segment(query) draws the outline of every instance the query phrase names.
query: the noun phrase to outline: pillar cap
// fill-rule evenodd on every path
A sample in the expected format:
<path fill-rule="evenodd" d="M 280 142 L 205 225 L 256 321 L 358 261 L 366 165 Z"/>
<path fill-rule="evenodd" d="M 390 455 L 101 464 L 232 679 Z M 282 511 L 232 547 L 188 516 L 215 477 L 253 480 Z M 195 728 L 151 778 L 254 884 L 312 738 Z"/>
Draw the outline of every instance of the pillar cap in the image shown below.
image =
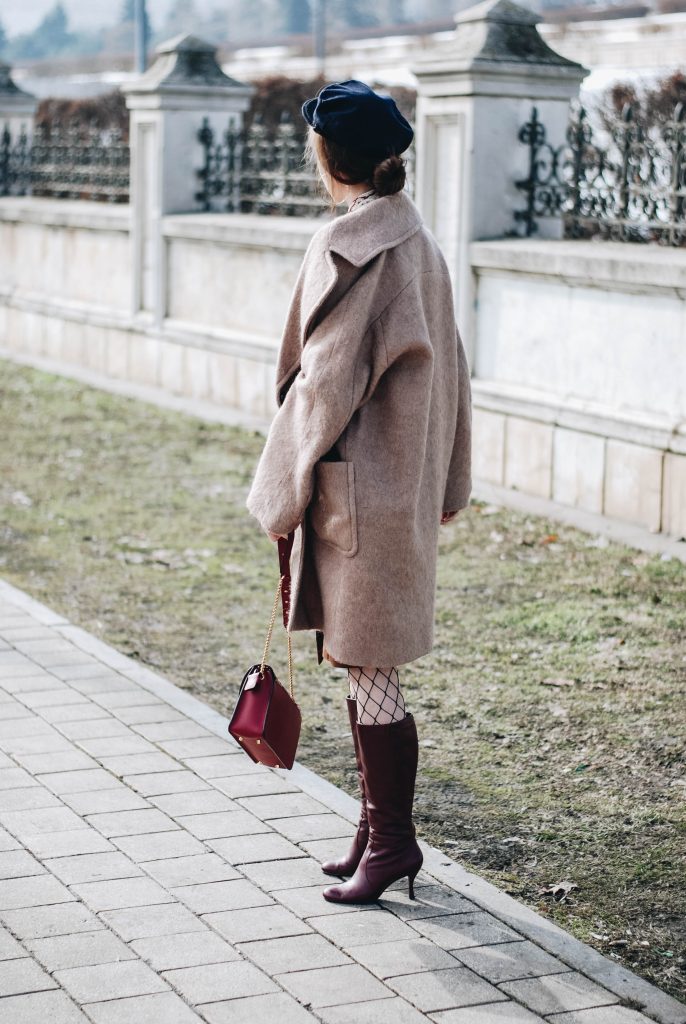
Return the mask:
<path fill-rule="evenodd" d="M 239 81 L 225 74 L 216 58 L 217 46 L 192 34 L 181 34 L 162 42 L 155 48 L 156 60 L 143 74 L 121 85 L 121 91 L 125 93 L 205 92 L 218 93 L 244 93 L 249 96 L 255 91 L 253 86 Z"/>
<path fill-rule="evenodd" d="M 544 19 L 529 8 L 509 0 L 481 0 L 483 1 L 455 15 L 455 38 L 447 43 L 442 53 L 416 62 L 412 69 L 418 77 L 451 67 L 462 72 L 483 70 L 497 72 L 499 68 L 512 72 L 517 65 L 523 75 L 530 69 L 556 71 L 565 76 L 573 75 L 581 80 L 590 70 L 554 51 L 539 34 L 536 25 Z"/>
<path fill-rule="evenodd" d="M 14 109 L 24 112 L 28 111 L 33 112 L 38 104 L 37 98 L 32 94 L 20 88 L 14 81 L 11 74 L 11 65 L 0 59 L 0 109 L 6 113 Z"/>

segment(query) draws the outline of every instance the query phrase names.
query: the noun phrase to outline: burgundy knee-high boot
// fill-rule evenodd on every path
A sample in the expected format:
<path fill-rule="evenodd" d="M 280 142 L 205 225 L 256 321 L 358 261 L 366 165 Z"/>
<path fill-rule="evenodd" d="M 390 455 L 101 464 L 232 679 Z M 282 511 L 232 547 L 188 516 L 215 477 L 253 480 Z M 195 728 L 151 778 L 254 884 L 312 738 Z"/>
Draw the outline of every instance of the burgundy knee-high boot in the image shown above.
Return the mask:
<path fill-rule="evenodd" d="M 357 725 L 366 796 L 369 837 L 367 845 L 353 876 L 346 882 L 327 887 L 323 893 L 324 898 L 332 902 L 366 903 L 375 901 L 389 884 L 407 875 L 410 898 L 414 899 L 414 880 L 423 862 L 423 855 L 415 837 L 416 833 L 412 818 L 412 809 L 418 758 L 418 742 L 415 719 L 409 712 L 402 720 L 385 724 Z"/>
<path fill-rule="evenodd" d="M 367 816 L 365 786 L 357 732 L 357 706 L 355 697 L 346 697 L 356 760 L 359 786 L 361 794 L 361 807 L 357 833 L 353 838 L 351 846 L 346 856 L 339 860 L 332 860 L 322 863 L 322 869 L 325 873 L 338 876 L 347 875 L 352 875 L 356 869 L 367 845 L 369 830 Z"/>

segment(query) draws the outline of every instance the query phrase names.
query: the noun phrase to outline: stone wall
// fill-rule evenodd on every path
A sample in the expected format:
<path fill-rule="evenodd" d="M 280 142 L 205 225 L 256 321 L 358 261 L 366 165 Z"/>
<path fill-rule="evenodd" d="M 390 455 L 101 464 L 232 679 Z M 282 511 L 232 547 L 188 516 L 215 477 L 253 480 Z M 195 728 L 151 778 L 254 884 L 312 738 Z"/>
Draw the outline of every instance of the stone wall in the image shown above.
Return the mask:
<path fill-rule="evenodd" d="M 476 312 L 467 345 L 473 352 L 474 478 L 681 536 L 686 534 L 686 250 L 620 243 L 511 239 L 471 243 L 470 254 Z M 274 376 L 282 325 L 305 248 L 321 220 L 232 214 L 171 214 L 162 219 L 165 306 L 160 324 L 144 317 L 131 305 L 130 212 L 128 207 L 47 199 L 4 197 L 0 203 L 0 277 L 0 345 L 7 350 L 46 356 L 65 364 L 83 366 L 115 378 L 156 386 L 175 394 L 206 399 L 241 411 L 266 425 L 275 411 Z"/>

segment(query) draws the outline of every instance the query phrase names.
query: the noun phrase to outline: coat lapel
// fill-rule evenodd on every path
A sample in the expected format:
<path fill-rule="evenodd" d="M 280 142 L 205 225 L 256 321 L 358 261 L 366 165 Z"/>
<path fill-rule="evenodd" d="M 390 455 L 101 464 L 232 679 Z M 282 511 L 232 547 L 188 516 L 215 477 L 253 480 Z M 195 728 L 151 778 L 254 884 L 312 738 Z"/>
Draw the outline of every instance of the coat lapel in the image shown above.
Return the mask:
<path fill-rule="evenodd" d="M 330 295 L 337 302 L 360 275 L 361 268 L 382 251 L 398 244 L 418 230 L 422 223 L 421 213 L 407 192 L 403 190 L 390 196 L 382 196 L 334 218 L 330 223 L 315 233 L 306 251 L 295 285 L 288 312 L 277 363 L 276 384 L 276 403 L 282 404 L 293 376 L 299 369 L 302 349 Z M 342 257 L 349 266 L 342 265 L 332 256 L 333 252 Z"/>

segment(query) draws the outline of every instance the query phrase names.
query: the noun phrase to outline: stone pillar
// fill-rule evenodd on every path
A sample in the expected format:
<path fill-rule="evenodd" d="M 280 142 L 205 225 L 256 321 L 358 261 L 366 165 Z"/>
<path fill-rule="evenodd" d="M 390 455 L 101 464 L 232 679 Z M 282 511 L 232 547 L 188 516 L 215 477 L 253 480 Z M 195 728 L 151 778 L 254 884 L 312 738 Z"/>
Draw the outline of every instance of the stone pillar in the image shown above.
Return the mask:
<path fill-rule="evenodd" d="M 39 102 L 35 96 L 19 88 L 13 80 L 11 74 L 11 66 L 4 61 L 0 61 L 0 132 L 7 126 L 14 140 L 23 128 L 29 138 L 32 134 L 35 112 Z"/>
<path fill-rule="evenodd" d="M 498 238 L 512 232 L 515 223 L 513 213 L 525 205 L 525 196 L 514 183 L 529 176 L 528 148 L 517 139 L 520 126 L 529 120 L 534 103 L 547 130 L 547 139 L 554 147 L 564 142 L 570 99 L 578 94 L 579 85 L 589 69 L 558 54 L 545 43 L 535 27 L 542 17 L 510 0 L 487 0 L 457 14 L 455 35 L 440 55 L 416 62 L 411 69 L 417 80 L 418 93 L 415 126 L 417 136 L 416 199 L 425 221 L 440 243 L 453 277 L 457 320 L 471 364 L 473 360 L 473 282 L 469 250 L 471 241 Z M 539 237 L 554 237 L 561 230 L 558 218 L 540 231 Z"/>
<path fill-rule="evenodd" d="M 239 82 L 224 73 L 216 61 L 216 46 L 190 35 L 181 35 L 160 44 L 156 49 L 157 59 L 143 75 L 122 86 L 130 112 L 132 251 L 134 274 L 133 315 L 141 325 L 161 326 L 166 313 L 164 241 L 162 231 L 162 219 L 166 214 L 188 212 L 201 209 L 195 195 L 201 185 L 196 171 L 203 166 L 203 151 L 197 137 L 204 116 L 219 139 L 231 121 L 239 128 L 255 87 Z"/>

